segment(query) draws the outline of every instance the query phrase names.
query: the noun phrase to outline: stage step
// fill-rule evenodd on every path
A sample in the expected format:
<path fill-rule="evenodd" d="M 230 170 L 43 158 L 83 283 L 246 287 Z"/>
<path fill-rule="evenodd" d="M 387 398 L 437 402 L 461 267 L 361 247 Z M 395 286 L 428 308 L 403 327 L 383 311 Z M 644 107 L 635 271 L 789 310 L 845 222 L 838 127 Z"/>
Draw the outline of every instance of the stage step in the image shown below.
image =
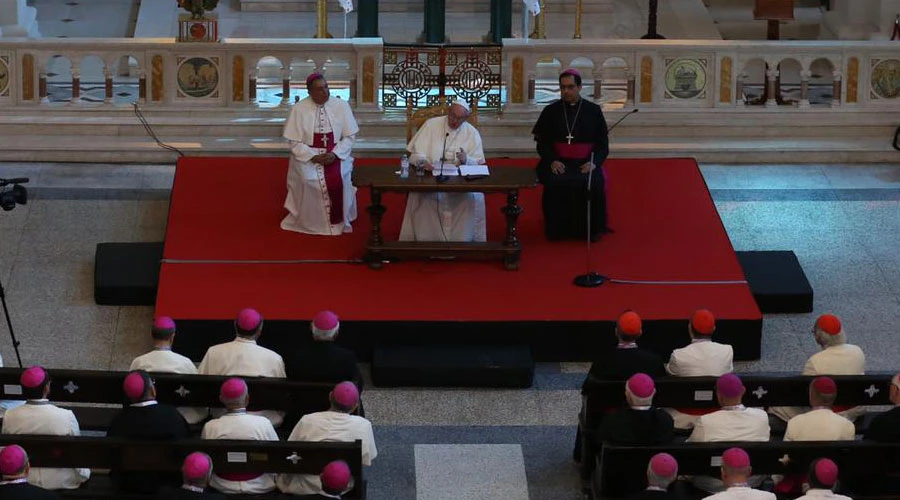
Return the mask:
<path fill-rule="evenodd" d="M 813 311 L 813 290 L 796 256 L 793 251 L 737 251 L 737 256 L 758 306 L 763 313 L 806 313 Z"/>
<path fill-rule="evenodd" d="M 240 0 L 240 10 L 244 12 L 315 12 L 317 2 L 308 0 Z M 446 13 L 489 13 L 490 2 L 483 0 L 454 0 L 446 2 Z M 380 0 L 378 5 L 379 13 L 406 12 L 424 12 L 424 3 L 418 0 Z M 582 7 L 584 13 L 612 13 L 615 9 L 612 0 L 583 0 Z M 545 8 L 547 12 L 575 12 L 575 2 L 547 2 Z M 339 3 L 328 1 L 327 6 L 329 12 L 343 12 Z M 512 3 L 513 13 L 521 13 L 522 2 L 516 1 Z M 358 9 L 358 3 L 354 1 L 354 7 Z"/>
<path fill-rule="evenodd" d="M 534 362 L 529 348 L 525 346 L 479 346 L 457 347 L 386 346 L 373 349 L 371 370 L 374 384 L 381 387 L 419 386 L 531 388 L 534 372 Z"/>
<path fill-rule="evenodd" d="M 164 244 L 160 242 L 141 242 L 139 243 L 99 243 L 96 248 L 94 282 L 94 297 L 97 305 L 155 305 L 160 267 Z"/>

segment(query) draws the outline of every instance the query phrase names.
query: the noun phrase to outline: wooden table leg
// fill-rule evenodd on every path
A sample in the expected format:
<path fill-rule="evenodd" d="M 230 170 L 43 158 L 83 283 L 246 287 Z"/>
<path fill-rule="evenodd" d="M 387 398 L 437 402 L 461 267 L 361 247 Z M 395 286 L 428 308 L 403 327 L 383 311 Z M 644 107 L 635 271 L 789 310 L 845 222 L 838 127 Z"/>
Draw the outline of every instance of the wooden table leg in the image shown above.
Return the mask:
<path fill-rule="evenodd" d="M 508 193 L 507 198 L 507 204 L 501 208 L 501 212 L 506 216 L 507 228 L 506 238 L 504 242 L 507 252 L 504 258 L 504 263 L 507 270 L 517 270 L 521 250 L 517 234 L 517 221 L 519 216 L 523 211 L 522 207 L 517 204 L 518 198 L 518 190 L 513 190 Z"/>
<path fill-rule="evenodd" d="M 371 229 L 368 241 L 366 259 L 371 269 L 378 269 L 382 268 L 382 256 L 380 250 L 383 244 L 383 240 L 381 232 L 381 223 L 383 216 L 386 211 L 386 207 L 382 203 L 382 194 L 380 190 L 373 188 L 371 190 L 371 203 L 367 210 L 370 216 L 371 224 Z"/>

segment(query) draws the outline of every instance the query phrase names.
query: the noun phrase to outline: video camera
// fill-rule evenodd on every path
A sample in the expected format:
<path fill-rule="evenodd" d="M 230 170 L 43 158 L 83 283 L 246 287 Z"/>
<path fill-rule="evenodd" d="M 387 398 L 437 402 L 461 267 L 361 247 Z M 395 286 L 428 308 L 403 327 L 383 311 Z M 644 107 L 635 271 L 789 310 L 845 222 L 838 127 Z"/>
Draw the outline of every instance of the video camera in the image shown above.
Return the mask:
<path fill-rule="evenodd" d="M 0 179 L 0 207 L 4 211 L 10 211 L 14 209 L 17 204 L 27 204 L 27 190 L 22 184 L 29 182 L 29 178 L 14 178 L 10 179 Z"/>

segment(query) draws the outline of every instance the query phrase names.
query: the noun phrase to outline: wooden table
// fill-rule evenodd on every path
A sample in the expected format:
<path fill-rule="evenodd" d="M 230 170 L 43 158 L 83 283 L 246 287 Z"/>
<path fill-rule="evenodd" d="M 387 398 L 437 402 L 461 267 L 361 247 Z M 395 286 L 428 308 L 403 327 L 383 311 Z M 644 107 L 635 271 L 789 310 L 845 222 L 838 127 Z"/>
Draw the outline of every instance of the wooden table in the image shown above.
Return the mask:
<path fill-rule="evenodd" d="M 371 191 L 371 204 L 367 209 L 371 219 L 371 230 L 367 245 L 365 258 L 371 268 L 380 269 L 385 259 L 450 257 L 479 258 L 502 258 L 507 270 L 517 270 L 521 249 L 517 234 L 517 220 L 523 209 L 517 204 L 519 189 L 536 187 L 537 183 L 536 174 L 533 168 L 515 167 L 490 167 L 490 176 L 474 179 L 450 175 L 446 183 L 437 183 L 435 177 L 426 173 L 425 177 L 417 177 L 411 168 L 410 178 L 402 179 L 397 173 L 398 167 L 371 166 L 356 168 L 353 172 L 353 184 L 358 187 L 369 187 Z M 508 202 L 500 211 L 505 215 L 507 226 L 506 236 L 502 242 L 453 242 L 399 241 L 385 242 L 381 233 L 381 222 L 386 209 L 382 202 L 383 192 L 463 192 L 506 193 Z"/>

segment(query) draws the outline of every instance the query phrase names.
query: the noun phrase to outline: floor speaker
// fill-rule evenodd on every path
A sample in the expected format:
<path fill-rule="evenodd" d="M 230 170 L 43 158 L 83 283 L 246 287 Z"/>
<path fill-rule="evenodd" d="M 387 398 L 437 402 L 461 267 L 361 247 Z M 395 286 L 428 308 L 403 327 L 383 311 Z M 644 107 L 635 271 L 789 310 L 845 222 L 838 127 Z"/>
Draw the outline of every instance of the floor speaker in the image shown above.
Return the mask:
<path fill-rule="evenodd" d="M 94 289 L 95 302 L 99 305 L 155 305 L 163 247 L 163 242 L 151 242 L 149 243 L 97 243 L 95 258 Z"/>
<path fill-rule="evenodd" d="M 371 365 L 373 382 L 376 386 L 389 387 L 407 386 L 412 387 L 430 386 L 453 387 L 483 387 L 526 388 L 532 386 L 534 363 L 529 347 L 524 346 L 411 347 L 395 346 L 387 346 L 374 348 Z"/>

